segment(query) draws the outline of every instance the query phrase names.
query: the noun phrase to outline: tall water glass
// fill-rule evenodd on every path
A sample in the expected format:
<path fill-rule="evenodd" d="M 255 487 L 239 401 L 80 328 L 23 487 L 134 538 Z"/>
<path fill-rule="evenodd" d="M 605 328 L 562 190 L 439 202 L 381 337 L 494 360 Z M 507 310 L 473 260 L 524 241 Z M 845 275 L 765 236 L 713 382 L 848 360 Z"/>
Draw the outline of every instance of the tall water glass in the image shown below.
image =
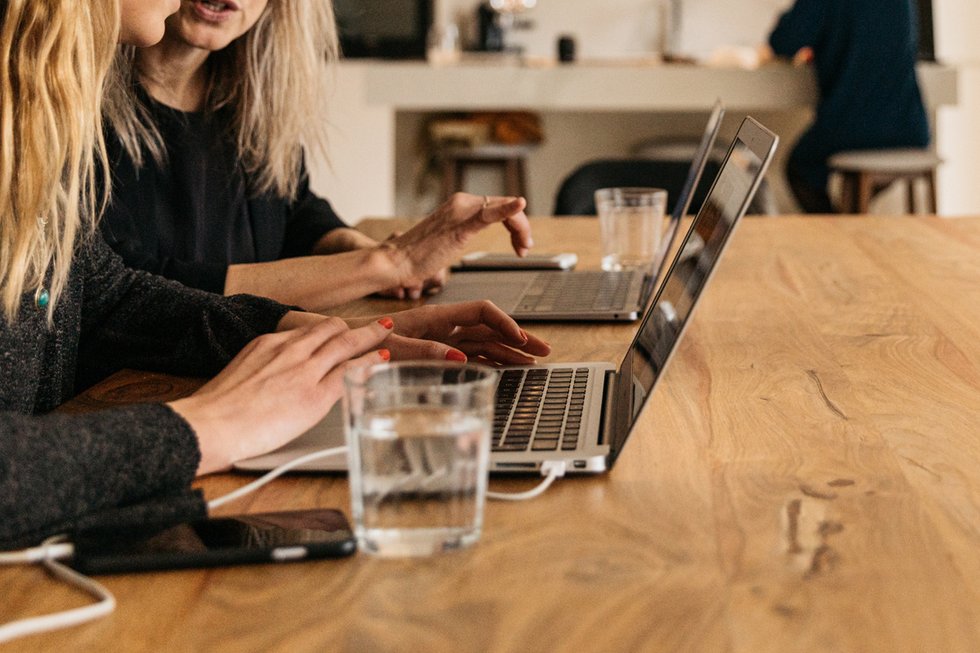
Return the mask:
<path fill-rule="evenodd" d="M 491 368 L 478 365 L 443 362 L 400 362 L 357 369 L 347 373 L 345 404 L 353 522 L 361 550 L 385 557 L 425 555 L 468 546 L 478 541 L 481 533 L 486 490 L 494 392 L 497 373 Z"/>

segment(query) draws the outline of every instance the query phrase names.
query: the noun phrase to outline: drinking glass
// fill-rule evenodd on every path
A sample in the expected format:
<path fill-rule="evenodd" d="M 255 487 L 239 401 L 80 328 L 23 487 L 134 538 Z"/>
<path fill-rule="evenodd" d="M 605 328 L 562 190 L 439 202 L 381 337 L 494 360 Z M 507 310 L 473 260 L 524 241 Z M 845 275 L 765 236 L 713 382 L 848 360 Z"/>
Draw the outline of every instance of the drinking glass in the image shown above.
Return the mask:
<path fill-rule="evenodd" d="M 650 267 L 660 247 L 667 200 L 667 190 L 655 188 L 606 188 L 595 191 L 595 202 L 600 224 L 602 252 L 601 268 L 607 271 Z"/>
<path fill-rule="evenodd" d="M 349 472 L 355 533 L 362 550 L 385 557 L 426 555 L 464 547 L 477 543 L 481 533 L 487 481 L 494 392 L 498 374 L 491 368 L 479 365 L 444 362 L 399 362 L 356 369 L 346 374 L 345 412 L 349 450 Z"/>

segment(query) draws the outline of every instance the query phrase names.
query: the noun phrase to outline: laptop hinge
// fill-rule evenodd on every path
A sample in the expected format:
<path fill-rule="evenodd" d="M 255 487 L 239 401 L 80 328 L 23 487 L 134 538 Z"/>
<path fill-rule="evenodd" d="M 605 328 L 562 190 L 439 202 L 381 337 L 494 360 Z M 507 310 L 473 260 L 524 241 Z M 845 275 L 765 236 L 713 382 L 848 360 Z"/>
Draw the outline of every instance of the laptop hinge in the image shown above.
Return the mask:
<path fill-rule="evenodd" d="M 602 407 L 600 418 L 601 429 L 600 429 L 598 445 L 608 444 L 612 430 L 612 418 L 614 414 L 612 409 L 615 396 L 615 384 L 617 380 L 617 374 L 615 370 L 607 370 L 604 375 Z"/>

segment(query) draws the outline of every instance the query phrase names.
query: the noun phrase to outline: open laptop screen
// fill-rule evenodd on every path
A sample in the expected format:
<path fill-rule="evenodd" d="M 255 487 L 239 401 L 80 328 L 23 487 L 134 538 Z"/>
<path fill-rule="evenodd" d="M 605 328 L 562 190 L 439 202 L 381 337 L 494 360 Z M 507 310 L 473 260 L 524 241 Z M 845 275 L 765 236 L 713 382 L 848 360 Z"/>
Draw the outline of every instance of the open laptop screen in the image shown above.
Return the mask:
<path fill-rule="evenodd" d="M 654 260 L 659 262 L 653 274 L 653 281 L 659 279 L 676 236 L 679 231 L 680 222 L 686 215 L 692 201 L 695 190 L 700 181 L 721 125 L 725 110 L 721 100 L 717 100 L 714 105 L 693 158 L 684 184 L 676 201 L 661 243 L 661 247 Z"/>
<path fill-rule="evenodd" d="M 776 136 L 748 117 L 741 127 L 691 229 L 678 251 L 659 291 L 648 309 L 619 371 L 616 382 L 617 406 L 631 406 L 627 414 L 615 414 L 610 444 L 614 455 L 618 453 L 632 425 L 652 391 L 684 331 L 686 324 L 722 253 L 737 222 L 745 212 L 761 180 L 776 145 Z"/>

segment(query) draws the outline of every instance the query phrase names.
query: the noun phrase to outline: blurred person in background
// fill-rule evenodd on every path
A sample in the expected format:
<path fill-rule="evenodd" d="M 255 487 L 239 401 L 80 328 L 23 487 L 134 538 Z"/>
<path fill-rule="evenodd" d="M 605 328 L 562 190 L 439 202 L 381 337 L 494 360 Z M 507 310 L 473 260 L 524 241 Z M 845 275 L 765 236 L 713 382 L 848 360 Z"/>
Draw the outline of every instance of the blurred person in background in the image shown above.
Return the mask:
<path fill-rule="evenodd" d="M 820 90 L 815 119 L 796 144 L 787 163 L 787 179 L 797 200 L 806 213 L 833 213 L 834 209 L 827 188 L 829 173 L 827 161 L 833 154 L 847 150 L 924 147 L 930 143 L 930 131 L 916 76 L 918 42 L 917 13 L 911 0 L 797 0 L 779 19 L 769 38 L 769 46 L 763 48 L 764 56 L 792 57 L 797 64 L 813 64 Z"/>

